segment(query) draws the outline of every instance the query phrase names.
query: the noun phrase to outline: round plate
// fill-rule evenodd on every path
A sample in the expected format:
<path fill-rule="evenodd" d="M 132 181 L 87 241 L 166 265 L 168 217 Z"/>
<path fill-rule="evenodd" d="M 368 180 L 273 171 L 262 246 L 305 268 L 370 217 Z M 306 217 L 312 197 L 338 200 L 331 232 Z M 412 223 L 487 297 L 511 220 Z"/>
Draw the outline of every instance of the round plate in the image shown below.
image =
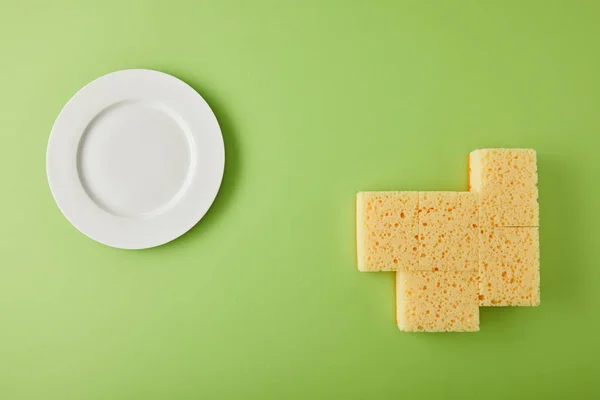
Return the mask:
<path fill-rule="evenodd" d="M 222 180 L 224 168 L 224 146 L 221 132 L 215 116 L 206 102 L 195 90 L 180 80 L 164 73 L 148 70 L 126 70 L 112 73 L 96 79 L 81 89 L 67 102 L 53 126 L 48 145 L 46 165 L 49 184 L 55 200 L 65 217 L 80 231 L 92 239 L 109 246 L 127 249 L 141 249 L 162 245 L 182 235 L 196 224 L 205 214 L 215 199 Z"/>

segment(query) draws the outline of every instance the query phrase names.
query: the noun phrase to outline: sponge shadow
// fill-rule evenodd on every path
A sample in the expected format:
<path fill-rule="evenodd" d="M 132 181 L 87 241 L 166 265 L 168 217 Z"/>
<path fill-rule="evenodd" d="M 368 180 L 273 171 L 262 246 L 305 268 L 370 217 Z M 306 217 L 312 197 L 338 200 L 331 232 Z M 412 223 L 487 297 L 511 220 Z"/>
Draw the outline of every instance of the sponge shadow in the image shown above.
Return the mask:
<path fill-rule="evenodd" d="M 572 178 L 573 176 L 570 166 L 565 160 L 553 155 L 538 155 L 538 165 L 540 172 L 540 242 L 541 306 L 571 308 L 580 304 L 583 300 L 579 288 L 583 279 L 582 263 L 583 245 L 578 227 L 585 223 L 581 218 L 578 205 L 584 194 Z"/>

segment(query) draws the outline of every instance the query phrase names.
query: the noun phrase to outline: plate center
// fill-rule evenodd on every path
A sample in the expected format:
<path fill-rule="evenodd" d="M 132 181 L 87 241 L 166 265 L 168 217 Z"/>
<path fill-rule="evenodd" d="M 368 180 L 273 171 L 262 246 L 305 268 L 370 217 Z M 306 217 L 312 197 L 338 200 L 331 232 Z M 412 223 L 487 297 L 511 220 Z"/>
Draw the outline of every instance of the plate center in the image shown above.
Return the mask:
<path fill-rule="evenodd" d="M 137 101 L 126 101 L 114 105 L 104 110 L 93 119 L 82 136 L 78 152 L 78 170 L 80 179 L 86 192 L 97 205 L 112 214 L 127 217 L 140 217 L 160 213 L 174 204 L 183 195 L 195 156 L 192 152 L 191 137 L 182 119 L 162 104 Z"/>

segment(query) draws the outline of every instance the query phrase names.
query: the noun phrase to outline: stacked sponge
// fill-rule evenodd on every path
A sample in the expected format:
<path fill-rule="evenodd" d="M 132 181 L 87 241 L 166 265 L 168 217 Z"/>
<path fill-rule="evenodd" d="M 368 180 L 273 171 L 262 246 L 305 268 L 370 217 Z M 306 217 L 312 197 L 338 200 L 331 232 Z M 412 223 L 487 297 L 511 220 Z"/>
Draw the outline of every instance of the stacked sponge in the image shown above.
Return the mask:
<path fill-rule="evenodd" d="M 397 324 L 403 331 L 479 331 L 479 306 L 539 305 L 539 249 L 536 157 L 534 150 L 508 149 L 472 151 L 470 158 L 470 192 L 360 192 L 357 197 L 357 247 L 358 269 L 362 271 L 396 271 Z"/>
<path fill-rule="evenodd" d="M 539 215 L 536 152 L 529 149 L 487 149 L 474 151 L 470 155 L 470 190 L 479 195 L 479 290 L 480 306 L 537 306 L 540 302 L 539 286 L 540 282 L 539 267 Z"/>

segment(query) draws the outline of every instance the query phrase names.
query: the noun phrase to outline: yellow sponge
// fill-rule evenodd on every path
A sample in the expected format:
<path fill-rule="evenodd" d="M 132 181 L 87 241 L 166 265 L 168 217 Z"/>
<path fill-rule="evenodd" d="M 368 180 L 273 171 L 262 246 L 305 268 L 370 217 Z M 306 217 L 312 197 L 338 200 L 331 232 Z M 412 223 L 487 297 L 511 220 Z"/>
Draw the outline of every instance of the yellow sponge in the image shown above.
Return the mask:
<path fill-rule="evenodd" d="M 477 271 L 462 272 L 456 271 L 398 271 L 396 275 L 396 292 L 397 324 L 401 331 L 414 331 L 437 332 L 449 331 L 466 332 L 479 331 L 479 310 L 477 280 Z"/>
<path fill-rule="evenodd" d="M 510 227 L 539 227 L 539 215 L 536 156 L 535 150 L 529 149 L 482 149 L 470 152 L 469 171 L 470 191 L 479 193 L 479 224 L 485 226 Z"/>
<path fill-rule="evenodd" d="M 479 331 L 479 306 L 536 306 L 540 303 L 539 241 L 539 215 L 536 152 L 529 149 L 483 149 L 474 151 L 469 155 L 469 192 L 362 192 L 357 194 L 357 257 L 359 271 L 396 271 L 396 319 L 399 330 L 430 332 L 455 331 L 466 332 Z"/>
<path fill-rule="evenodd" d="M 540 304 L 539 244 L 539 228 L 481 228 L 480 233 L 480 239 L 479 298 L 479 305 L 484 306 L 536 306 Z"/>
<path fill-rule="evenodd" d="M 363 271 L 393 271 L 404 269 L 416 269 L 418 265 L 417 251 L 418 247 L 418 192 L 362 192 L 357 194 L 357 252 L 358 270 Z"/>
<path fill-rule="evenodd" d="M 478 266 L 478 240 L 477 233 L 478 213 L 477 194 L 468 192 L 419 192 L 419 270 L 463 271 L 476 270 Z"/>

